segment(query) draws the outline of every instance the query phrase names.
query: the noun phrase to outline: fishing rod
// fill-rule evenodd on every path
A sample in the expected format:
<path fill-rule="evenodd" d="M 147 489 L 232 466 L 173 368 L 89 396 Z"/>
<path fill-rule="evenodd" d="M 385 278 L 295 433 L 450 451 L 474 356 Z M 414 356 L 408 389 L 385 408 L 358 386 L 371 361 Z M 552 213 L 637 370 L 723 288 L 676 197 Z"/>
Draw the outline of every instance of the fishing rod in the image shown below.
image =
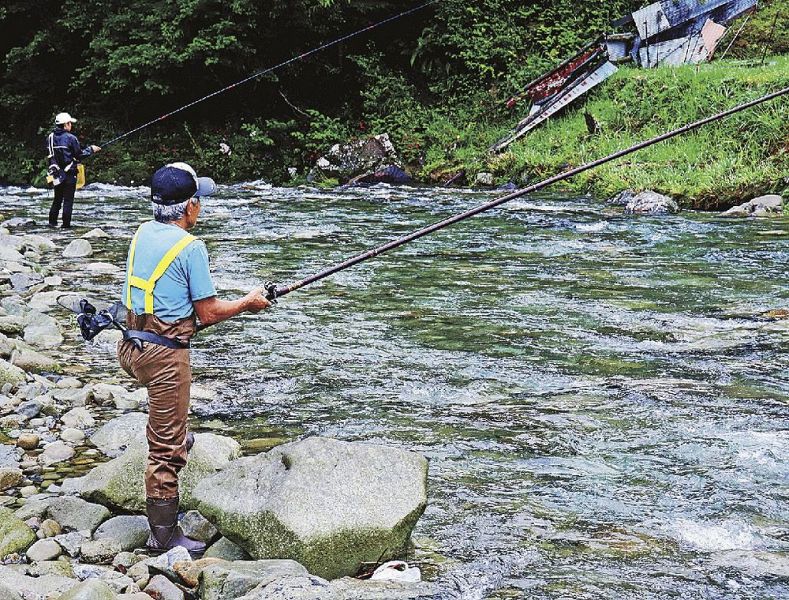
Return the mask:
<path fill-rule="evenodd" d="M 546 187 L 663 141 L 685 133 L 710 123 L 784 95 L 789 94 L 789 86 L 777 91 L 702 119 L 636 144 L 630 147 L 556 175 L 534 184 L 417 230 L 409 234 L 357 255 L 295 283 L 281 287 L 274 283 L 265 283 L 266 298 L 273 301 L 294 291 L 328 277 L 338 272 L 422 237 L 501 205 L 512 200 Z"/>
<path fill-rule="evenodd" d="M 428 0 L 427 2 L 392 16 L 351 33 L 338 38 L 299 55 L 293 57 L 275 65 L 256 72 L 243 79 L 210 93 L 176 109 L 149 121 L 110 140 L 99 145 L 104 148 L 117 142 L 152 125 L 168 118 L 202 102 L 288 65 L 367 32 L 396 20 L 414 13 L 440 1 L 441 0 Z"/>

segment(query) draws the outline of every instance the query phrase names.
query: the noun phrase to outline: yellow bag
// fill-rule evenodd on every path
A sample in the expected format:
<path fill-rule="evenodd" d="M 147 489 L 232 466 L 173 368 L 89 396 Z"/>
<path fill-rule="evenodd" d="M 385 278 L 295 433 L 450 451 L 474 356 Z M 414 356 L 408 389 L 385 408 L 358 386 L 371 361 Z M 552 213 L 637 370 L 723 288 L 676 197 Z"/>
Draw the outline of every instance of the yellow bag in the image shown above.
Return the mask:
<path fill-rule="evenodd" d="M 85 168 L 83 164 L 77 164 L 77 176 L 76 189 L 81 189 L 86 183 Z"/>

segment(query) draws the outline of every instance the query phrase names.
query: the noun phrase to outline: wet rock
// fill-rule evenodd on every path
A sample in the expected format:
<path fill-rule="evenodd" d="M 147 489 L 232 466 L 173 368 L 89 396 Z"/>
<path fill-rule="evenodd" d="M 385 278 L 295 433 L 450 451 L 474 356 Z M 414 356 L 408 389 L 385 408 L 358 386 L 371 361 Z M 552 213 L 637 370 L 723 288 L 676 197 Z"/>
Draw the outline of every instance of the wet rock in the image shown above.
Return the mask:
<path fill-rule="evenodd" d="M 633 190 L 625 190 L 613 197 L 608 200 L 610 204 L 618 206 L 626 206 L 635 198 L 636 194 Z"/>
<path fill-rule="evenodd" d="M 61 418 L 61 421 L 65 427 L 81 429 L 92 427 L 95 425 L 95 420 L 88 410 L 83 407 L 77 407 L 65 413 Z"/>
<path fill-rule="evenodd" d="M 310 576 L 304 566 L 292 560 L 261 560 L 257 561 L 237 561 L 230 563 L 211 565 L 205 567 L 200 575 L 199 596 L 202 600 L 223 600 L 227 598 L 237 598 L 256 588 L 260 584 L 270 582 L 283 577 L 293 576 L 298 577 Z"/>
<path fill-rule="evenodd" d="M 251 558 L 245 550 L 225 537 L 223 537 L 208 548 L 204 554 L 204 558 L 218 558 L 230 561 L 245 561 Z"/>
<path fill-rule="evenodd" d="M 50 349 L 57 348 L 62 344 L 63 338 L 56 320 L 48 315 L 39 314 L 34 316 L 32 320 L 28 322 L 24 330 L 24 342 L 40 348 L 46 348 Z"/>
<path fill-rule="evenodd" d="M 53 560 L 62 554 L 62 549 L 56 541 L 48 539 L 36 541 L 26 552 L 28 559 L 35 562 Z"/>
<path fill-rule="evenodd" d="M 75 258 L 88 257 L 93 254 L 93 249 L 89 241 L 85 239 L 79 238 L 69 243 L 63 251 L 63 257 L 68 258 Z"/>
<path fill-rule="evenodd" d="M 476 174 L 475 183 L 476 186 L 482 186 L 489 187 L 494 185 L 494 177 L 492 173 L 486 172 L 480 172 Z"/>
<path fill-rule="evenodd" d="M 23 229 L 27 228 L 34 227 L 36 223 L 33 219 L 25 217 L 12 217 L 2 222 L 2 226 L 10 230 Z"/>
<path fill-rule="evenodd" d="M 39 458 L 39 462 L 45 466 L 50 466 L 54 464 L 68 460 L 74 456 L 75 449 L 61 441 L 56 441 L 45 446 L 43 451 Z"/>
<path fill-rule="evenodd" d="M 112 588 L 105 582 L 95 579 L 89 579 L 74 586 L 59 598 L 59 600 L 116 600 L 116 595 Z"/>
<path fill-rule="evenodd" d="M 184 600 L 184 593 L 168 579 L 161 575 L 155 575 L 150 581 L 145 589 L 145 593 L 156 600 Z"/>
<path fill-rule="evenodd" d="M 64 490 L 78 493 L 84 498 L 133 512 L 145 512 L 145 492 L 143 478 L 147 462 L 147 447 L 143 442 L 132 446 L 120 456 L 95 468 L 84 477 L 64 481 Z M 205 433 L 195 435 L 196 442 L 190 453 L 187 465 L 180 474 L 179 479 L 181 498 L 181 506 L 185 511 L 196 507 L 191 492 L 198 482 L 226 466 L 240 455 L 240 445 L 231 438 Z"/>
<path fill-rule="evenodd" d="M 53 359 L 43 354 L 31 349 L 18 349 L 13 352 L 10 362 L 28 372 L 35 373 L 58 373 L 62 370 L 59 364 Z"/>
<path fill-rule="evenodd" d="M 81 552 L 82 560 L 88 563 L 103 564 L 112 562 L 116 554 L 122 551 L 123 549 L 116 540 L 108 538 L 94 540 L 89 540 L 83 543 L 81 547 Z"/>
<path fill-rule="evenodd" d="M 110 263 L 100 262 L 86 264 L 84 268 L 88 273 L 95 275 L 100 275 L 119 274 L 122 272 L 120 268 Z"/>
<path fill-rule="evenodd" d="M 23 551 L 36 541 L 36 537 L 31 528 L 20 519 L 10 510 L 6 508 L 0 507 L 0 560 L 11 554 L 17 553 Z"/>
<path fill-rule="evenodd" d="M 143 413 L 129 413 L 111 420 L 98 429 L 90 439 L 93 444 L 107 456 L 116 457 L 126 450 L 128 446 L 135 443 L 140 444 L 144 443 L 145 437 L 145 429 L 147 425 L 147 415 Z"/>
<path fill-rule="evenodd" d="M 625 213 L 632 214 L 639 214 L 660 215 L 677 213 L 680 209 L 678 204 L 672 199 L 664 195 L 649 190 L 640 193 L 635 196 L 629 201 L 625 207 Z"/>
<path fill-rule="evenodd" d="M 783 214 L 784 203 L 782 197 L 778 195 L 765 195 L 753 199 L 748 202 L 741 204 L 721 213 L 721 216 L 732 217 L 762 217 L 779 216 Z"/>
<path fill-rule="evenodd" d="M 197 511 L 192 510 L 187 512 L 181 520 L 180 525 L 182 531 L 187 537 L 207 543 L 210 543 L 216 536 L 218 532 L 214 526 Z"/>
<path fill-rule="evenodd" d="M 68 496 L 63 496 L 52 499 L 47 509 L 47 515 L 58 522 L 66 530 L 94 532 L 99 525 L 110 517 L 110 511 L 102 505 L 89 503 L 82 499 Z"/>
<path fill-rule="evenodd" d="M 95 228 L 80 236 L 85 239 L 108 238 L 111 236 L 100 228 Z"/>
<path fill-rule="evenodd" d="M 0 467 L 0 492 L 19 485 L 23 481 L 24 477 L 22 472 L 19 468 L 5 467 Z"/>
<path fill-rule="evenodd" d="M 57 389 L 53 394 L 54 399 L 72 406 L 79 407 L 83 407 L 87 402 L 93 398 L 92 390 L 88 387 L 82 388 L 75 388 Z M 76 419 L 83 419 L 87 420 L 91 413 L 83 412 L 78 412 Z M 74 420 L 70 426 L 79 426 L 79 420 Z M 87 427 L 93 425 L 84 425 Z"/>
<path fill-rule="evenodd" d="M 305 565 L 310 572 L 329 579 L 356 573 L 361 562 L 373 562 L 390 557 L 406 545 L 412 529 L 426 507 L 427 462 L 424 457 L 395 448 L 368 444 L 342 442 L 326 438 L 313 437 L 302 441 L 279 446 L 268 453 L 240 459 L 216 475 L 201 482 L 194 491 L 200 513 L 210 519 L 223 534 L 230 537 L 256 558 L 278 557 L 294 559 Z"/>
<path fill-rule="evenodd" d="M 3 359 L 0 359 L 0 388 L 7 383 L 16 386 L 24 382 L 26 378 L 25 372 L 20 368 Z"/>
<path fill-rule="evenodd" d="M 22 238 L 23 247 L 42 252 L 54 251 L 57 247 L 51 239 L 43 236 L 31 234 L 25 234 Z"/>
<path fill-rule="evenodd" d="M 31 433 L 22 433 L 16 441 L 17 446 L 25 450 L 33 450 L 37 448 L 40 442 L 40 438 L 37 434 Z"/>
<path fill-rule="evenodd" d="M 93 536 L 95 540 L 108 539 L 115 541 L 122 551 L 128 551 L 145 546 L 149 533 L 149 528 L 146 516 L 126 515 L 111 518 L 103 523 L 95 532 Z"/>

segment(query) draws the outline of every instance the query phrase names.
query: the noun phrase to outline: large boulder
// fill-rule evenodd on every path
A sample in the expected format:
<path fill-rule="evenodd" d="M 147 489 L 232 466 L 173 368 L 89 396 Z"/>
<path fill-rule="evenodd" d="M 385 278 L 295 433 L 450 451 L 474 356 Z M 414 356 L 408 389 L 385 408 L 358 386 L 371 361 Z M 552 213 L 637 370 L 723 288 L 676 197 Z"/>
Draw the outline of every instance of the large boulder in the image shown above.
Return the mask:
<path fill-rule="evenodd" d="M 117 457 L 131 445 L 144 443 L 146 438 L 145 433 L 148 418 L 146 414 L 134 412 L 122 415 L 107 422 L 92 435 L 90 440 L 97 448 L 109 457 Z"/>
<path fill-rule="evenodd" d="M 144 439 L 116 458 L 95 468 L 82 478 L 66 480 L 63 485 L 64 492 L 77 492 L 85 499 L 132 512 L 145 512 L 145 501 L 144 474 L 147 462 L 147 449 Z M 192 497 L 192 491 L 200 481 L 214 474 L 240 456 L 240 445 L 231 438 L 208 433 L 202 433 L 195 436 L 195 444 L 190 453 L 186 466 L 179 476 L 179 488 L 182 508 L 187 510 L 196 508 L 196 503 Z"/>
<path fill-rule="evenodd" d="M 36 541 L 36 536 L 32 529 L 20 519 L 9 509 L 0 507 L 0 560 L 4 559 L 8 554 L 18 553 L 23 551 Z"/>
<path fill-rule="evenodd" d="M 640 193 L 632 197 L 625 206 L 625 212 L 629 214 L 647 214 L 654 215 L 671 214 L 679 212 L 680 208 L 677 202 L 667 196 L 649 190 Z"/>
<path fill-rule="evenodd" d="M 784 205 L 782 196 L 777 195 L 765 195 L 753 199 L 747 202 L 731 208 L 721 214 L 722 216 L 731 217 L 749 217 L 747 216 L 760 217 L 779 216 L 783 214 Z"/>
<path fill-rule="evenodd" d="M 382 172 L 393 166 L 401 170 L 402 164 L 390 139 L 388 134 L 382 134 L 367 139 L 359 140 L 342 145 L 336 143 L 327 154 L 318 159 L 308 177 L 309 180 L 319 180 L 327 178 L 334 178 L 344 183 L 360 176 Z"/>
<path fill-rule="evenodd" d="M 255 558 L 290 558 L 302 564 L 312 573 L 329 579 L 356 574 L 362 562 L 374 562 L 397 554 L 407 543 L 414 526 L 426 507 L 427 459 L 414 453 L 378 445 L 344 442 L 314 436 L 302 441 L 281 445 L 267 453 L 240 459 L 218 474 L 201 482 L 193 493 L 200 513 L 216 524 L 222 534 L 241 546 Z"/>

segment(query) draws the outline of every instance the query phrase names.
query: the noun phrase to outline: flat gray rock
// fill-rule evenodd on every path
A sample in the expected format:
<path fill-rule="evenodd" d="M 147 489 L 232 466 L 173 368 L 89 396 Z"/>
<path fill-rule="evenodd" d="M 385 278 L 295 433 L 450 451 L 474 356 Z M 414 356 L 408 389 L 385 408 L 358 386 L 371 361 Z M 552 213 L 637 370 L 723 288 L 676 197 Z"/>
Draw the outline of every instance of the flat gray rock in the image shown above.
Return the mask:
<path fill-rule="evenodd" d="M 260 560 L 258 561 L 236 561 L 225 564 L 209 565 L 200 573 L 200 582 L 198 590 L 199 596 L 202 600 L 223 600 L 229 598 L 238 598 L 262 584 L 268 583 L 285 576 L 309 576 L 307 570 L 297 562 L 290 560 Z"/>
<path fill-rule="evenodd" d="M 61 596 L 58 600 L 116 600 L 116 595 L 113 589 L 105 582 L 95 579 L 89 579 L 74 586 Z"/>
<path fill-rule="evenodd" d="M 47 515 L 56 521 L 66 530 L 94 532 L 99 525 L 110 517 L 110 511 L 102 505 L 90 503 L 82 499 L 68 496 L 53 498 L 47 509 Z"/>
<path fill-rule="evenodd" d="M 765 195 L 753 199 L 747 202 L 731 208 L 721 214 L 721 216 L 730 217 L 762 217 L 779 216 L 783 214 L 784 203 L 782 197 L 778 195 Z"/>
<path fill-rule="evenodd" d="M 362 562 L 373 562 L 395 555 L 407 544 L 411 532 L 427 503 L 427 460 L 422 456 L 396 448 L 313 437 L 301 441 L 278 446 L 267 453 L 240 459 L 216 475 L 200 482 L 194 492 L 199 511 L 216 525 L 221 532 L 256 558 L 290 558 L 304 565 L 312 573 L 328 579 L 355 574 Z"/>
<path fill-rule="evenodd" d="M 149 533 L 149 528 L 146 516 L 127 515 L 113 517 L 101 524 L 95 532 L 93 536 L 95 540 L 104 539 L 110 539 L 115 541 L 123 551 L 128 551 L 144 547 L 147 541 Z"/>
<path fill-rule="evenodd" d="M 148 418 L 147 414 L 135 412 L 126 414 L 108 421 L 91 436 L 90 440 L 101 452 L 110 457 L 116 457 L 125 452 L 128 447 L 135 444 L 141 445 L 145 444 L 146 438 L 145 432 Z"/>

